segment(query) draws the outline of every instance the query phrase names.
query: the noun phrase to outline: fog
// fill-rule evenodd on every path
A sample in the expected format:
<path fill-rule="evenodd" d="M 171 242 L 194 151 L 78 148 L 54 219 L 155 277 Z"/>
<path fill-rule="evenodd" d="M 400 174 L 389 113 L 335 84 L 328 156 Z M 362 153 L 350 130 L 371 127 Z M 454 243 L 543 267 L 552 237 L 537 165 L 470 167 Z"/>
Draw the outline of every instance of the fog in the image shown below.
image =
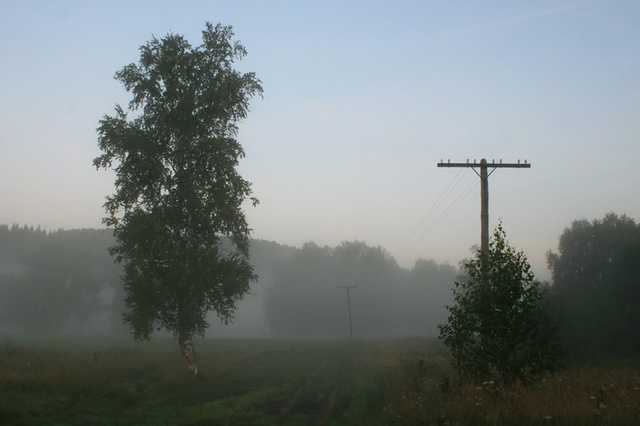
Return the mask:
<path fill-rule="evenodd" d="M 110 231 L 100 230 L 104 198 L 113 192 L 114 173 L 96 172 L 91 162 L 98 153 L 96 125 L 118 103 L 126 105 L 131 97 L 113 77 L 116 71 L 139 58 L 139 45 L 173 31 L 196 44 L 206 20 L 231 26 L 249 54 L 238 66 L 257 75 L 264 85 L 264 99 L 256 99 L 237 136 L 247 155 L 238 167 L 262 203 L 245 211 L 254 238 L 251 259 L 260 278 L 237 307 L 233 324 L 223 325 L 211 314 L 207 336 L 347 337 L 349 328 L 345 286 L 357 286 L 350 293 L 354 337 L 434 335 L 437 322 L 444 321 L 459 263 L 480 240 L 480 207 L 478 179 L 474 172 L 437 169 L 438 160 L 529 160 L 530 171 L 497 171 L 490 179 L 490 230 L 501 217 L 511 244 L 526 253 L 538 278 L 552 280 L 545 253 L 556 248 L 563 230 L 574 220 L 602 218 L 609 211 L 640 218 L 640 173 L 635 163 L 639 155 L 640 11 L 637 2 L 517 2 L 474 5 L 451 2 L 369 2 L 365 5 L 340 2 L 235 2 L 133 4 L 116 1 L 79 4 L 63 2 L 7 2 L 1 15 L 0 130 L 0 223 L 4 224 L 0 248 L 0 330 L 12 333 L 128 333 L 119 316 L 124 308 L 119 268 L 106 253 L 112 242 Z M 563 300 L 572 304 L 570 285 Z"/>
<path fill-rule="evenodd" d="M 204 1 L 7 1 L 0 6 L 0 333 L 0 424 L 96 423 L 161 424 L 459 424 L 532 422 L 638 424 L 640 289 L 640 167 L 640 1 L 545 0 L 520 2 L 286 0 Z M 497 237 L 491 255 L 478 257 L 482 219 L 483 254 L 488 231 L 504 229 L 508 243 Z M 483 160 L 495 165 L 532 165 L 526 170 L 470 169 Z M 439 162 L 465 167 L 438 168 Z"/>
<path fill-rule="evenodd" d="M 271 241 L 251 240 L 250 260 L 259 278 L 238 304 L 232 324 L 221 324 L 214 312 L 209 313 L 206 338 L 331 339 L 369 339 L 437 336 L 437 325 L 447 322 L 448 312 L 445 306 L 454 304 L 452 290 L 455 282 L 466 279 L 457 266 L 426 259 L 418 259 L 411 268 L 401 267 L 385 248 L 358 241 L 345 241 L 334 247 L 309 242 L 298 248 Z M 125 309 L 120 266 L 107 251 L 115 242 L 111 230 L 84 229 L 49 232 L 34 227 L 0 225 L 0 335 L 128 335 L 129 331 L 121 319 Z M 597 356 L 636 356 L 640 349 L 634 335 L 640 315 L 638 257 L 640 253 L 640 225 L 628 216 L 610 213 L 601 219 L 572 221 L 560 236 L 557 249 L 548 252 L 548 261 L 553 273 L 552 280 L 545 283 L 545 300 L 552 312 L 569 355 L 581 359 Z"/>
<path fill-rule="evenodd" d="M 402 268 L 382 247 L 370 247 L 364 242 L 344 242 L 336 247 L 321 247 L 311 242 L 297 248 L 254 239 L 251 244 L 251 261 L 259 277 L 243 300 L 238 303 L 234 321 L 229 325 L 221 324 L 215 313 L 210 313 L 207 337 L 340 338 L 349 336 L 347 295 L 340 286 L 357 284 L 351 295 L 351 311 L 354 337 L 366 338 L 435 335 L 437 323 L 446 320 L 445 304 L 451 302 L 451 287 L 456 275 L 456 267 L 427 260 L 418 260 L 412 269 Z M 36 228 L 2 225 L 0 231 L 0 332 L 11 334 L 116 334 L 128 332 L 120 320 L 124 307 L 120 267 L 108 253 L 108 247 L 115 244 L 111 231 L 90 229 L 48 232 Z"/>

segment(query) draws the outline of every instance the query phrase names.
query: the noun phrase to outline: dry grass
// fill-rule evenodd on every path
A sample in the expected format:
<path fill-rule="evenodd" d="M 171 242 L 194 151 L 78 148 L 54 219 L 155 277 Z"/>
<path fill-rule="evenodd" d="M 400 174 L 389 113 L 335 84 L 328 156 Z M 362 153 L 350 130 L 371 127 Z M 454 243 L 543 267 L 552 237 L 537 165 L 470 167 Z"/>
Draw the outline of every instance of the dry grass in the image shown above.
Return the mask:
<path fill-rule="evenodd" d="M 203 340 L 198 342 L 200 364 L 205 376 L 196 380 L 189 374 L 176 343 L 170 339 L 155 339 L 151 342 L 135 343 L 128 339 L 60 338 L 49 341 L 41 339 L 13 339 L 0 344 L 0 425 L 21 425 L 62 424 L 66 425 L 161 424 L 181 425 L 218 424 L 248 425 L 291 424 L 310 424 L 316 419 L 332 420 L 333 424 L 358 424 L 366 418 L 367 424 L 385 424 L 378 421 L 379 414 L 378 381 L 367 365 L 357 361 L 365 343 L 338 341 Z M 304 397 L 292 413 L 282 414 L 282 407 L 302 386 Z M 319 365 L 326 365 L 308 386 L 309 376 Z"/>
<path fill-rule="evenodd" d="M 196 382 L 189 376 L 175 342 L 168 340 L 147 344 L 135 344 L 113 340 L 99 342 L 76 340 L 68 348 L 61 339 L 50 345 L 21 342 L 0 344 L 0 424 L 42 424 L 40 420 L 58 416 L 60 424 L 150 424 L 159 418 L 178 424 L 195 424 L 202 418 L 235 418 L 234 407 L 242 407 L 244 421 L 235 424 L 259 424 L 264 411 L 280 405 L 321 361 L 336 359 L 332 354 L 348 357 L 357 352 L 356 377 L 342 388 L 352 401 L 341 417 L 341 424 L 362 424 L 362 419 L 378 419 L 378 424 L 421 425 L 640 425 L 640 367 L 629 362 L 606 367 L 574 366 L 529 386 L 505 387 L 493 382 L 459 385 L 449 364 L 446 351 L 436 340 L 412 339 L 398 341 L 358 342 L 356 351 L 349 345 L 327 342 L 199 341 L 202 366 L 208 377 Z M 325 373 L 340 374 L 340 368 L 326 368 Z M 322 396 L 324 383 L 318 379 L 318 395 Z M 329 388 L 333 382 L 332 376 L 327 378 Z"/>
<path fill-rule="evenodd" d="M 409 357 L 406 352 L 397 354 L 395 366 L 387 366 L 385 412 L 399 424 L 408 425 L 634 425 L 640 424 L 640 371 L 636 368 L 622 365 L 607 367 L 576 366 L 544 378 L 535 384 L 525 387 L 521 385 L 505 389 L 495 382 L 486 382 L 480 385 L 468 384 L 454 384 L 453 376 L 447 366 L 445 357 L 429 355 L 434 350 L 426 348 L 422 356 Z"/>

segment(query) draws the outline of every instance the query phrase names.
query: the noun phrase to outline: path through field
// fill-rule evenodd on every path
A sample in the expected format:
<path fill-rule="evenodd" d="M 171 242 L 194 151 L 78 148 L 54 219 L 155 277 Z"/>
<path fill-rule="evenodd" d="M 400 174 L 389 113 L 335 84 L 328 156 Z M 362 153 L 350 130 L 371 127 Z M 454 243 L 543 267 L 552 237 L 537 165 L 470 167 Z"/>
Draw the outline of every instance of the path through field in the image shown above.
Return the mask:
<path fill-rule="evenodd" d="M 199 359 L 204 378 L 196 380 L 189 375 L 174 341 L 156 341 L 147 345 L 110 343 L 62 342 L 47 346 L 10 344 L 0 350 L 0 424 L 31 425 L 187 425 L 191 426 L 288 425 L 335 425 L 380 424 L 381 396 L 376 364 L 367 360 L 365 354 L 372 352 L 370 343 L 343 341 L 251 341 L 217 340 L 199 342 Z"/>
<path fill-rule="evenodd" d="M 194 379 L 188 372 L 175 340 L 156 338 L 142 345 L 127 338 L 82 337 L 32 338 L 9 336 L 0 347 L 0 425 L 25 426 L 57 425 L 130 426 L 302 426 L 329 425 L 401 426 L 431 424 L 503 424 L 508 425 L 533 424 L 640 425 L 640 374 L 637 363 L 610 368 L 576 366 L 519 391 L 518 399 L 510 392 L 468 384 L 455 388 L 450 379 L 455 376 L 449 365 L 443 348 L 436 340 L 410 339 L 372 342 L 349 341 L 199 340 L 198 351 L 203 379 Z"/>
<path fill-rule="evenodd" d="M 280 413 L 281 420 L 286 420 L 292 413 L 305 413 L 311 415 L 315 420 L 315 425 L 324 425 L 339 415 L 350 404 L 350 394 L 343 388 L 346 381 L 353 379 L 360 351 L 355 348 L 342 354 L 337 350 L 329 355 L 326 359 L 322 361 L 312 370 L 304 384 L 295 391 L 286 401 Z M 318 394 L 314 393 L 314 385 L 325 390 Z M 326 382 L 327 386 L 321 386 L 323 381 Z"/>

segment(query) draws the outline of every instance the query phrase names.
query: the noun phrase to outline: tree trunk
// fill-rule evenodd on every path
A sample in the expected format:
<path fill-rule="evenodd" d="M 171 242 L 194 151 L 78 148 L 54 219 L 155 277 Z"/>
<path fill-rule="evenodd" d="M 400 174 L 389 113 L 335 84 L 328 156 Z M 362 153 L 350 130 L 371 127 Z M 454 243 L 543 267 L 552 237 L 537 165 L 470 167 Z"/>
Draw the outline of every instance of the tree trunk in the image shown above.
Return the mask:
<path fill-rule="evenodd" d="M 186 362 L 189 369 L 194 376 L 199 376 L 199 368 L 196 355 L 195 350 L 193 339 L 193 334 L 185 332 L 180 332 L 178 340 L 181 350 Z"/>

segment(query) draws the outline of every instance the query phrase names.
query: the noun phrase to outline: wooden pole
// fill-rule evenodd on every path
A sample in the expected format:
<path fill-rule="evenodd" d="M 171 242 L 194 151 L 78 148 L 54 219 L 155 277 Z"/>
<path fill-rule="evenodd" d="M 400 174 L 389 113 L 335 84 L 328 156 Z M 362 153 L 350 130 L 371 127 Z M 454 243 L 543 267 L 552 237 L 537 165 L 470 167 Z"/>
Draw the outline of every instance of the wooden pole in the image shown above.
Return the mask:
<path fill-rule="evenodd" d="M 476 162 L 470 163 L 468 159 L 466 163 L 451 163 L 450 161 L 437 163 L 437 167 L 471 167 L 481 180 L 481 272 L 482 274 L 481 281 L 484 285 L 488 283 L 488 275 L 487 271 L 489 251 L 489 203 L 488 178 L 493 171 L 497 168 L 529 168 L 532 166 L 525 160 L 523 164 L 519 161 L 516 163 L 502 163 L 501 159 L 497 164 L 494 159 L 490 165 L 484 157 L 478 165 Z M 477 168 L 481 171 L 478 174 Z M 490 172 L 487 169 L 492 168 Z"/>
<path fill-rule="evenodd" d="M 481 273 L 482 275 L 481 280 L 484 285 L 488 284 L 488 275 L 487 271 L 489 252 L 489 205 L 488 182 L 488 178 L 487 161 L 483 158 L 480 163 L 481 193 Z"/>
<path fill-rule="evenodd" d="M 350 293 L 350 289 L 359 287 L 357 286 L 341 286 L 340 289 L 346 289 L 348 306 L 348 314 L 349 332 L 349 336 L 351 340 L 353 337 L 352 317 L 351 314 Z"/>

